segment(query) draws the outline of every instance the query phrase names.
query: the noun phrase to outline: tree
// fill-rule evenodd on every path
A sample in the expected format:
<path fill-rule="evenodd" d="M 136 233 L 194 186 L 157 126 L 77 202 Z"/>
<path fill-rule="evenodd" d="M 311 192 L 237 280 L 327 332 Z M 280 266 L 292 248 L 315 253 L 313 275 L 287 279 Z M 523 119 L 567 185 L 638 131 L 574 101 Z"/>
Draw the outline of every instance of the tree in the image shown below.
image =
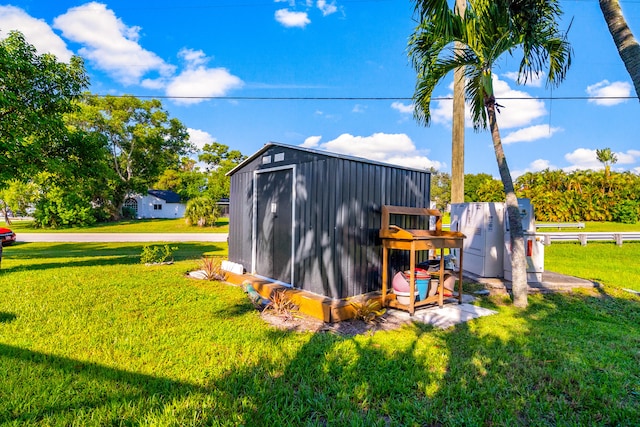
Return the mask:
<path fill-rule="evenodd" d="M 465 174 L 464 179 L 464 202 L 476 202 L 480 201 L 485 202 L 490 200 L 485 200 L 481 198 L 478 194 L 478 190 L 482 185 L 486 181 L 490 181 L 495 179 L 489 174 L 485 173 L 481 173 L 477 174 Z"/>
<path fill-rule="evenodd" d="M 187 200 L 193 198 L 201 196 L 206 189 L 207 185 L 207 173 L 196 170 L 184 170 L 166 169 L 154 186 L 154 188 L 162 190 L 170 190 L 179 194 L 183 200 Z"/>
<path fill-rule="evenodd" d="M 207 180 L 207 195 L 214 200 L 219 200 L 220 198 L 229 197 L 230 191 L 230 179 L 226 174 L 236 166 L 247 158 L 239 150 L 229 150 L 229 146 L 216 142 L 203 146 L 203 153 L 198 156 L 199 160 L 206 163 L 208 175 Z"/>
<path fill-rule="evenodd" d="M 618 0 L 599 0 L 599 4 L 610 33 L 617 48 L 619 55 L 623 62 L 627 71 L 633 82 L 637 95 L 640 101 L 640 45 L 635 38 L 628 25 L 624 17 L 620 4 Z"/>
<path fill-rule="evenodd" d="M 609 194 L 611 191 L 610 181 L 611 173 L 611 165 L 617 163 L 617 156 L 608 147 L 603 149 L 596 149 L 597 160 L 604 165 L 604 177 L 602 185 L 602 194 L 604 195 L 608 188 Z"/>
<path fill-rule="evenodd" d="M 603 149 L 596 149 L 597 160 L 602 163 L 605 169 L 605 180 L 608 180 L 610 176 L 610 171 L 611 165 L 617 163 L 617 156 L 613 153 L 611 149 L 607 147 Z"/>
<path fill-rule="evenodd" d="M 477 197 L 479 201 L 486 202 L 500 202 L 505 200 L 504 185 L 498 180 L 494 179 L 490 179 L 482 182 L 477 189 Z"/>
<path fill-rule="evenodd" d="M 40 190 L 39 186 L 31 180 L 27 182 L 16 180 L 10 180 L 4 189 L 0 190 L 0 206 L 2 207 L 5 223 L 10 224 L 10 222 L 8 217 L 9 209 L 16 215 L 25 216 L 29 208 L 35 204 Z"/>
<path fill-rule="evenodd" d="M 190 152 L 194 149 L 189 142 L 186 128 L 179 120 L 170 117 L 158 99 L 144 100 L 131 96 L 107 96 L 103 97 L 85 94 L 80 105 L 80 111 L 68 116 L 69 124 L 85 132 L 92 132 L 103 137 L 109 150 L 110 162 L 115 178 L 113 185 L 114 209 L 113 216 L 118 219 L 124 202 L 128 194 L 145 192 L 154 183 L 167 168 L 177 168 L 180 164 L 180 156 Z"/>
<path fill-rule="evenodd" d="M 59 63 L 53 54 L 38 55 L 35 48 L 26 42 L 22 33 L 12 31 L 4 40 L 0 41 L 0 190 L 4 187 L 9 180 L 28 176 L 36 171 L 47 168 L 49 159 L 65 157 L 64 145 L 66 132 L 63 120 L 63 114 L 73 110 L 72 99 L 83 91 L 89 83 L 82 60 L 74 55 L 68 63 Z M 2 259 L 2 245 L 0 245 L 0 264 Z"/>
<path fill-rule="evenodd" d="M 11 31 L 6 39 L 0 41 L 0 188 L 5 186 L 9 180 L 32 175 L 35 171 L 46 169 L 49 158 L 64 156 L 65 150 L 61 149 L 66 139 L 66 130 L 63 120 L 63 115 L 75 109 L 72 100 L 82 92 L 89 83 L 82 60 L 74 55 L 68 63 L 59 63 L 53 54 L 38 55 L 35 48 L 26 42 L 22 33 Z"/>
<path fill-rule="evenodd" d="M 431 186 L 430 191 L 431 201 L 436 202 L 436 208 L 442 211 L 444 211 L 451 202 L 451 192 L 452 180 L 450 175 L 445 172 L 439 172 L 431 168 Z"/>
<path fill-rule="evenodd" d="M 513 302 L 516 307 L 526 307 L 527 300 L 526 264 L 524 254 L 524 238 L 515 191 L 501 140 L 497 119 L 500 107 L 497 103 L 493 89 L 493 66 L 504 53 L 522 52 L 517 81 L 524 83 L 535 74 L 547 70 L 547 84 L 555 85 L 563 80 L 571 61 L 571 48 L 555 22 L 561 14 L 557 0 L 468 0 L 464 18 L 456 14 L 449 6 L 447 0 L 416 0 L 416 11 L 419 21 L 409 42 L 409 54 L 418 76 L 414 96 L 415 106 L 414 115 L 419 123 L 427 125 L 431 122 L 430 105 L 435 86 L 457 67 L 465 67 L 465 93 L 471 108 L 472 119 L 476 130 L 489 128 L 500 175 L 505 191 L 508 216 L 511 228 Z"/>

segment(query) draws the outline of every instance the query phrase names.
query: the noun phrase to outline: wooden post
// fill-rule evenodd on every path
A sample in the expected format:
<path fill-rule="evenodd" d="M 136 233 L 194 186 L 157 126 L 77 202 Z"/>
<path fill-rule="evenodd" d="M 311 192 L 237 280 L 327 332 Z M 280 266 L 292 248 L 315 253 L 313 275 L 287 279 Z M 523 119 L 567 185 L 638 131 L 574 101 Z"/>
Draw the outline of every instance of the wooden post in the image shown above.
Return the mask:
<path fill-rule="evenodd" d="M 464 88 L 465 81 L 464 76 L 464 69 L 458 67 L 454 72 L 454 85 L 453 106 L 452 129 L 452 151 L 451 174 L 451 203 L 464 203 L 464 153 L 465 131 L 465 111 Z M 459 15 L 463 17 L 466 7 L 466 0 L 456 0 L 456 10 Z M 455 49 L 462 47 L 456 41 Z"/>

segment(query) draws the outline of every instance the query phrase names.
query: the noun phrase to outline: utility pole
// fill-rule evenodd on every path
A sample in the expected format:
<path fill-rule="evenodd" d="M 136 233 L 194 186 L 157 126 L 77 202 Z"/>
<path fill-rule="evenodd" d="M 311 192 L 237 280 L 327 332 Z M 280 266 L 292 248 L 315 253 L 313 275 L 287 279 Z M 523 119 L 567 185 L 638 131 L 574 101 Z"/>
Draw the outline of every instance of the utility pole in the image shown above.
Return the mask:
<path fill-rule="evenodd" d="M 453 106 L 452 129 L 452 151 L 451 174 L 451 203 L 460 203 L 464 202 L 464 162 L 465 120 L 464 81 L 464 72 L 463 68 L 457 68 L 454 72 L 454 85 Z M 455 9 L 460 16 L 463 16 L 466 9 L 466 0 L 456 0 Z M 460 44 L 456 42 L 454 49 L 461 48 Z"/>

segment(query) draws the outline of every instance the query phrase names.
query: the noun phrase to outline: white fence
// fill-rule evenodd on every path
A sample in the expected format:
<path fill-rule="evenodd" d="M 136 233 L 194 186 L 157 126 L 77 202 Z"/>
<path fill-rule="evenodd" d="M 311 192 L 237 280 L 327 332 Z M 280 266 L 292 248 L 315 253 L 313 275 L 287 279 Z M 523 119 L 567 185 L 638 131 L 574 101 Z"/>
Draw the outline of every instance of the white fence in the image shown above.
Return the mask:
<path fill-rule="evenodd" d="M 614 241 L 618 246 L 622 245 L 624 241 L 640 241 L 640 232 L 554 232 L 552 233 L 536 233 L 536 236 L 541 236 L 545 245 L 549 245 L 554 241 L 579 241 L 584 247 L 588 241 Z"/>
<path fill-rule="evenodd" d="M 640 241 L 640 232 L 551 232 L 549 233 L 536 233 L 536 236 L 542 237 L 544 245 L 549 245 L 554 241 L 560 242 L 565 241 L 579 241 L 583 246 L 587 245 L 588 241 L 614 241 L 618 246 L 622 245 L 624 241 Z M 442 224 L 443 229 L 449 229 L 449 224 Z M 575 228 L 580 228 L 579 223 L 573 223 Z"/>
<path fill-rule="evenodd" d="M 537 223 L 536 225 L 536 229 L 545 228 L 556 228 L 559 230 L 562 228 L 577 228 L 584 229 L 586 225 L 582 222 L 572 223 L 564 223 L 558 222 L 556 223 Z"/>

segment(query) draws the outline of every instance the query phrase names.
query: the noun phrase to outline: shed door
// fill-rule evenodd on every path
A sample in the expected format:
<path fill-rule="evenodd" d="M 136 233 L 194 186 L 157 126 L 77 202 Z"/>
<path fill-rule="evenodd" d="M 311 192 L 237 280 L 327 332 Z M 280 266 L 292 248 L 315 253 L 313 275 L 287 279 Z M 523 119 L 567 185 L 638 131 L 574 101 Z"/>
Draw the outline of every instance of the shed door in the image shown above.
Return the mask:
<path fill-rule="evenodd" d="M 260 275 L 286 283 L 292 284 L 292 240 L 293 218 L 292 214 L 293 192 L 293 169 L 284 169 L 274 171 L 258 173 L 256 180 L 256 191 L 255 195 L 257 204 L 256 221 L 256 235 L 255 272 Z"/>

